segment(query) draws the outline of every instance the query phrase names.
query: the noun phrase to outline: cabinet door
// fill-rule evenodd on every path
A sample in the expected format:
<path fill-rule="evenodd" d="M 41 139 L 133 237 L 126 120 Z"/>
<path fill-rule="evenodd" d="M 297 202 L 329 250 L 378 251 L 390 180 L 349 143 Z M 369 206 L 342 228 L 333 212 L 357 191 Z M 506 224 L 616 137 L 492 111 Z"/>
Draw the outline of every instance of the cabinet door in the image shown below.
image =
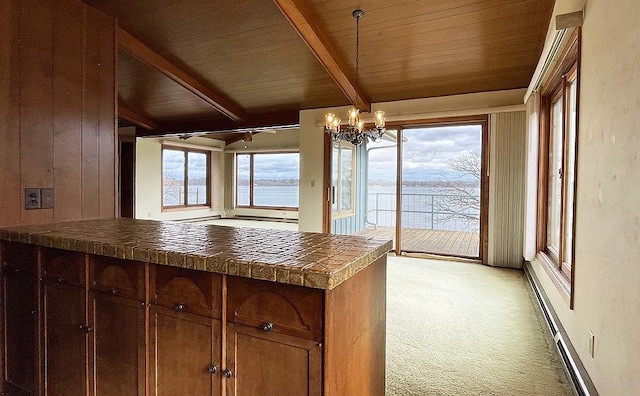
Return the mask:
<path fill-rule="evenodd" d="M 84 289 L 62 284 L 53 284 L 45 283 L 44 290 L 44 313 L 46 321 L 45 337 L 46 359 L 46 396 L 74 396 L 86 395 L 88 391 L 87 370 L 87 344 L 88 334 L 92 329 L 87 326 L 86 309 L 86 298 Z"/>
<path fill-rule="evenodd" d="M 110 296 L 100 292 L 90 292 L 90 310 L 92 318 L 93 336 L 92 352 L 94 369 L 94 394 L 101 396 L 141 396 L 145 394 L 145 308 L 139 301 Z"/>
<path fill-rule="evenodd" d="M 37 278 L 20 271 L 14 271 L 6 268 L 4 279 L 4 295 L 5 331 L 6 339 L 5 346 L 6 350 L 5 363 L 5 380 L 9 384 L 31 394 L 37 394 L 36 368 L 37 364 L 36 354 L 37 346 Z"/>
<path fill-rule="evenodd" d="M 167 308 L 153 305 L 150 310 L 151 317 L 150 332 L 150 394 L 156 396 L 193 395 L 221 395 L 221 331 L 220 320 L 177 311 Z"/>
<path fill-rule="evenodd" d="M 242 396 L 260 395 L 265 396 L 297 395 L 320 396 L 322 391 L 322 345 L 316 341 L 303 339 L 296 337 L 274 333 L 268 330 L 229 323 L 228 328 L 227 346 L 228 372 L 226 371 L 228 395 Z"/>

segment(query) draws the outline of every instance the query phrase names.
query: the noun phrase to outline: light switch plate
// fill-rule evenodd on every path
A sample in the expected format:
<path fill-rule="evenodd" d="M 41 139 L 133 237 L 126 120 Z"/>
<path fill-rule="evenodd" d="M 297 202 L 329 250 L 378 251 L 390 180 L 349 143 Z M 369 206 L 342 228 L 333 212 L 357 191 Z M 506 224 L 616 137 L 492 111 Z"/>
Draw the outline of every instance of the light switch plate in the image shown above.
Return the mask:
<path fill-rule="evenodd" d="M 49 209 L 54 207 L 54 189 L 52 188 L 45 188 L 41 189 L 41 208 L 45 209 Z"/>

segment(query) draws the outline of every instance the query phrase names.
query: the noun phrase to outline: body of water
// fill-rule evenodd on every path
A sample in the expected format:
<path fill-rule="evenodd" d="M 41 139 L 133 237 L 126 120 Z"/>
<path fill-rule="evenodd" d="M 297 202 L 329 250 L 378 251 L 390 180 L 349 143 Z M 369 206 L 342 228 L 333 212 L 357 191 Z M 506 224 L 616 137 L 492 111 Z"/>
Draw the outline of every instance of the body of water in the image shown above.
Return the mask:
<path fill-rule="evenodd" d="M 402 227 L 411 228 L 464 231 L 479 232 L 479 188 L 466 188 L 459 190 L 443 187 L 403 186 L 402 205 Z M 367 203 L 367 222 L 381 226 L 395 226 L 396 220 L 396 209 L 395 186 L 370 186 Z M 278 186 L 263 186 L 255 185 L 254 190 L 254 206 L 286 208 L 297 208 L 299 204 L 299 187 L 294 185 Z M 190 191 L 189 200 L 190 204 L 206 202 L 202 192 L 206 190 L 205 186 L 194 186 Z M 249 206 L 249 186 L 238 186 L 238 195 L 237 206 Z M 165 196 L 165 206 L 182 204 L 183 194 L 177 191 L 173 195 L 166 191 Z"/>

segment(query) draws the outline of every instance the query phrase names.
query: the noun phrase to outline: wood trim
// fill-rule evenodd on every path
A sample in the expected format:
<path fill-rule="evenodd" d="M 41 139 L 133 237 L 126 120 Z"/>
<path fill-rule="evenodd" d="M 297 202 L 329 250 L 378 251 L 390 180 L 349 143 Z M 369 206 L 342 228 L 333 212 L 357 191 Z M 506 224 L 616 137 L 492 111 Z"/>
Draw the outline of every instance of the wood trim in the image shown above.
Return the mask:
<path fill-rule="evenodd" d="M 177 210 L 190 210 L 202 208 L 211 208 L 211 160 L 211 151 L 194 149 L 178 146 L 171 146 L 173 145 L 163 143 L 161 146 L 161 206 L 161 212 Z M 184 153 L 184 198 L 184 204 L 182 205 L 164 206 L 164 176 L 163 172 L 164 168 L 164 150 L 166 149 L 181 151 Z M 207 167 L 206 174 L 206 184 L 207 188 L 206 201 L 204 204 L 188 204 L 188 153 L 190 152 L 205 154 Z"/>
<path fill-rule="evenodd" d="M 402 200 L 401 198 L 402 194 L 403 176 L 402 172 L 403 158 L 403 128 L 398 128 L 397 131 L 396 147 L 397 151 L 396 170 L 396 215 L 395 246 L 395 254 L 400 256 L 401 250 L 402 222 Z"/>
<path fill-rule="evenodd" d="M 571 309 L 573 309 L 572 302 L 573 301 L 571 283 L 558 269 L 555 263 L 546 253 L 539 251 L 536 256 L 536 260 L 540 263 L 560 293 L 561 297 L 569 304 Z"/>
<path fill-rule="evenodd" d="M 577 203 L 579 199 L 577 192 L 577 184 L 579 173 L 579 169 L 577 165 L 579 160 L 580 128 L 580 107 L 581 77 L 580 78 L 582 48 L 581 44 L 582 36 L 582 27 L 577 27 L 577 47 L 575 77 L 577 83 L 576 90 L 576 115 L 575 126 L 576 130 L 574 160 L 574 183 L 573 187 L 574 191 L 573 210 L 573 215 L 574 219 L 573 226 L 573 234 L 571 250 L 572 259 L 571 264 L 570 291 L 571 289 L 569 305 L 570 309 L 574 309 L 575 295 L 575 276 L 576 272 L 575 263 L 576 239 L 576 231 L 577 229 L 575 220 L 577 212 Z"/>
<path fill-rule="evenodd" d="M 354 106 L 365 112 L 371 112 L 371 102 L 348 76 L 346 72 L 347 69 L 344 62 L 334 56 L 337 52 L 331 48 L 327 41 L 323 36 L 321 30 L 313 23 L 314 19 L 310 16 L 310 12 L 303 3 L 295 0 L 274 0 L 274 2 L 301 37 L 321 64 L 337 84 L 340 89 Z"/>
<path fill-rule="evenodd" d="M 331 187 L 332 165 L 332 143 L 329 134 L 323 132 L 324 139 L 323 140 L 323 149 L 324 153 L 323 158 L 323 170 L 324 168 L 323 177 L 323 209 L 322 232 L 326 233 L 330 233 L 331 229 L 331 216 L 332 214 L 331 195 L 330 191 Z"/>
<path fill-rule="evenodd" d="M 481 145 L 481 177 L 480 184 L 481 196 L 480 219 L 480 238 L 479 255 L 478 259 L 484 264 L 488 264 L 488 258 L 489 234 L 488 229 L 489 207 L 489 163 L 490 159 L 489 138 L 489 117 L 486 113 L 482 115 L 475 115 L 445 118 L 436 118 L 420 120 L 414 120 L 402 122 L 392 122 L 387 129 L 398 129 L 397 144 L 397 165 L 396 208 L 396 239 L 395 254 L 400 255 L 402 251 L 401 240 L 402 230 L 402 212 L 401 197 L 402 193 L 403 131 L 407 129 L 429 128 L 441 126 L 462 125 L 479 124 L 482 130 Z"/>
<path fill-rule="evenodd" d="M 548 184 L 546 175 L 548 174 L 548 155 L 543 155 L 543 153 L 548 153 L 549 147 L 550 110 L 551 106 L 551 101 L 549 97 L 541 95 L 540 100 L 539 127 L 539 142 L 538 165 L 538 184 L 537 188 L 538 192 L 537 201 L 537 244 L 537 251 L 542 251 L 545 249 L 547 214 L 547 206 Z"/>
<path fill-rule="evenodd" d="M 44 305 L 44 287 L 43 285 L 45 261 L 44 247 L 37 247 L 37 275 L 38 279 L 37 284 L 37 313 L 38 323 L 36 331 L 37 337 L 36 345 L 38 349 L 36 355 L 38 360 L 37 367 L 38 395 L 45 395 L 45 366 L 46 358 L 45 354 L 46 336 L 46 321 Z M 6 298 L 4 290 L 3 291 L 2 298 Z M 4 362 L 4 354 L 3 356 L 3 364 Z M 4 331 L 2 336 L 5 336 Z M 3 282 L 3 289 L 4 287 L 4 280 Z M 4 330 L 4 323 L 2 328 Z"/>
<path fill-rule="evenodd" d="M 155 122 L 119 104 L 117 106 L 118 112 L 117 116 L 133 123 L 138 126 L 148 130 L 157 130 L 158 126 Z"/>
<path fill-rule="evenodd" d="M 118 46 L 138 59 L 152 67 L 193 93 L 230 119 L 236 122 L 241 122 L 246 120 L 246 112 L 220 92 L 215 91 L 202 81 L 195 78 L 165 58 L 119 27 L 117 29 Z"/>
<path fill-rule="evenodd" d="M 249 205 L 252 206 L 254 205 L 254 158 L 253 154 L 250 154 L 249 157 L 250 166 L 249 173 Z"/>
<path fill-rule="evenodd" d="M 297 212 L 300 207 L 267 206 L 254 205 L 254 155 L 273 154 L 299 154 L 299 150 L 289 151 L 273 150 L 275 151 L 261 152 L 251 151 L 235 152 L 235 178 L 236 182 L 234 195 L 236 200 L 235 203 L 234 208 L 250 209 L 260 209 L 269 210 L 288 211 Z M 242 155 L 249 156 L 249 205 L 241 205 L 237 204 L 238 200 L 238 168 L 237 163 L 238 155 Z"/>
<path fill-rule="evenodd" d="M 581 27 L 574 30 L 558 56 L 560 60 L 541 89 L 539 133 L 538 169 L 537 228 L 536 243 L 538 252 L 536 256 L 572 310 L 574 306 L 575 264 L 575 231 L 576 203 L 578 146 L 579 132 L 579 102 L 580 90 L 579 77 L 581 46 Z M 547 246 L 548 203 L 549 185 L 548 175 L 549 171 L 549 152 L 551 148 L 551 114 L 553 101 L 561 96 L 563 111 L 562 125 L 563 163 L 564 175 L 567 168 L 565 151 L 567 146 L 566 126 L 568 111 L 566 94 L 567 90 L 567 76 L 574 76 L 578 82 L 576 98 L 577 113 L 576 122 L 576 141 L 574 149 L 574 200 L 572 204 L 574 213 L 573 232 L 573 237 L 571 249 L 572 261 L 570 270 L 563 264 L 564 258 L 566 199 L 566 189 L 563 176 L 561 185 L 562 197 L 560 217 L 560 236 L 559 251 L 557 257 Z"/>
<path fill-rule="evenodd" d="M 482 128 L 481 149 L 481 192 L 480 225 L 479 258 L 483 264 L 488 264 L 489 240 L 489 211 L 490 195 L 489 191 L 490 183 L 490 147 L 489 124 L 489 116 L 485 114 L 484 120 L 479 122 Z"/>
<path fill-rule="evenodd" d="M 430 127 L 442 125 L 444 126 L 468 124 L 474 122 L 480 122 L 484 121 L 487 122 L 488 118 L 487 114 L 468 115 L 464 116 L 446 117 L 428 118 L 404 121 L 386 121 L 386 129 L 405 129 L 425 127 Z"/>

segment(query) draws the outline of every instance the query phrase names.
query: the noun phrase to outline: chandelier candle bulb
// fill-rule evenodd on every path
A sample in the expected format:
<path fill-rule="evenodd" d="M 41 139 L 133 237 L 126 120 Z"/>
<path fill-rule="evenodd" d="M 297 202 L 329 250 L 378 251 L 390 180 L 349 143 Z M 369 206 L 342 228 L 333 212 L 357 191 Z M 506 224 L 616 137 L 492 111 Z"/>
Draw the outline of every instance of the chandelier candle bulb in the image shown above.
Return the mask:
<path fill-rule="evenodd" d="M 333 127 L 335 118 L 335 114 L 331 113 L 327 113 L 325 116 L 325 126 L 327 129 L 331 129 Z"/>
<path fill-rule="evenodd" d="M 384 128 L 385 126 L 385 112 L 380 110 L 375 112 L 375 127 L 378 128 Z"/>
<path fill-rule="evenodd" d="M 349 126 L 354 127 L 358 124 L 359 120 L 359 109 L 355 108 L 350 109 L 349 114 Z"/>

